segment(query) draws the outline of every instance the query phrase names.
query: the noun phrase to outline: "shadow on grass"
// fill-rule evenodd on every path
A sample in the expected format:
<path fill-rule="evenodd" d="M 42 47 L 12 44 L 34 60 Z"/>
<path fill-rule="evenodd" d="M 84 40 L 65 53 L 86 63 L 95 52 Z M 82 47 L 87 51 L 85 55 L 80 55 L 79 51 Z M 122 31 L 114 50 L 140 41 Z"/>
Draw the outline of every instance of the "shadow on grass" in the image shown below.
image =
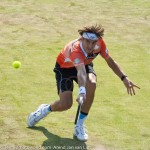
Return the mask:
<path fill-rule="evenodd" d="M 29 129 L 41 131 L 47 138 L 47 140 L 43 142 L 42 146 L 46 149 L 44 150 L 65 150 L 69 149 L 74 150 L 80 150 L 80 149 L 84 150 L 88 150 L 86 143 L 78 141 L 74 136 L 73 139 L 67 138 L 63 138 L 50 132 L 45 128 L 41 126 L 37 126 L 39 127 L 35 127 L 29 128 Z"/>

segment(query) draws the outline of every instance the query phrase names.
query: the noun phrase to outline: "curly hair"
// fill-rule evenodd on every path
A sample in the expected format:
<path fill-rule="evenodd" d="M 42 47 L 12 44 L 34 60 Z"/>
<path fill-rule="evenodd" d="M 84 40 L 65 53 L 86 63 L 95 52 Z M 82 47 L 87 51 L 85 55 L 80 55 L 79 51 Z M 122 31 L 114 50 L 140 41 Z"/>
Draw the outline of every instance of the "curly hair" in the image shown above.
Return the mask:
<path fill-rule="evenodd" d="M 104 29 L 100 23 L 99 25 L 95 24 L 97 25 L 86 26 L 82 28 L 84 29 L 79 29 L 78 31 L 81 36 L 83 36 L 81 35 L 85 32 L 94 33 L 98 36 L 96 37 L 102 37 L 104 34 Z"/>

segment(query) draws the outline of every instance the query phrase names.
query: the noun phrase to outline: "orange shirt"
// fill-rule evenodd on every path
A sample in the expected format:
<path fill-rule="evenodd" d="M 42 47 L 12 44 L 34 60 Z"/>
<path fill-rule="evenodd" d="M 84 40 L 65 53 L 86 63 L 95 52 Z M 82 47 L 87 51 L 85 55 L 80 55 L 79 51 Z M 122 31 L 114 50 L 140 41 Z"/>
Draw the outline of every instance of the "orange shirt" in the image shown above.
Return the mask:
<path fill-rule="evenodd" d="M 107 49 L 105 43 L 102 38 L 99 38 L 93 50 L 90 54 L 87 54 L 84 49 L 83 49 L 81 40 L 77 39 L 73 41 L 72 41 L 65 46 L 62 50 L 57 57 L 57 62 L 60 66 L 62 68 L 69 68 L 74 67 L 80 64 L 84 64 L 86 65 L 92 62 L 96 57 L 99 54 L 105 59 L 109 57 L 109 54 Z"/>

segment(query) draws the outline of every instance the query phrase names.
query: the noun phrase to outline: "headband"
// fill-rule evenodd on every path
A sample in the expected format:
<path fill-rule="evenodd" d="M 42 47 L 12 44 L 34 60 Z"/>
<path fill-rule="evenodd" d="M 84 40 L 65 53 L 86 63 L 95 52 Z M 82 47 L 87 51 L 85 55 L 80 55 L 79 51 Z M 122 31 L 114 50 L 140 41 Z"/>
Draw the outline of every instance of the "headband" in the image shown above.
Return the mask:
<path fill-rule="evenodd" d="M 96 34 L 95 33 L 83 32 L 82 37 L 86 38 L 87 39 L 94 40 L 98 40 L 98 38 Z"/>

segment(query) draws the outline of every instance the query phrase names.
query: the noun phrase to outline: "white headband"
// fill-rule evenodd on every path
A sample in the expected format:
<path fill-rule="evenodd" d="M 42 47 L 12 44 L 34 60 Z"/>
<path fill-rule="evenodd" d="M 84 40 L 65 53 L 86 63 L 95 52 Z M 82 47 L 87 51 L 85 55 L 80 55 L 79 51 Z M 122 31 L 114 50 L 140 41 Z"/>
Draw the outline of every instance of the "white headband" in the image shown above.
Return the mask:
<path fill-rule="evenodd" d="M 98 40 L 98 38 L 95 33 L 84 32 L 82 35 L 82 37 L 86 38 L 87 39 L 94 40 Z"/>

